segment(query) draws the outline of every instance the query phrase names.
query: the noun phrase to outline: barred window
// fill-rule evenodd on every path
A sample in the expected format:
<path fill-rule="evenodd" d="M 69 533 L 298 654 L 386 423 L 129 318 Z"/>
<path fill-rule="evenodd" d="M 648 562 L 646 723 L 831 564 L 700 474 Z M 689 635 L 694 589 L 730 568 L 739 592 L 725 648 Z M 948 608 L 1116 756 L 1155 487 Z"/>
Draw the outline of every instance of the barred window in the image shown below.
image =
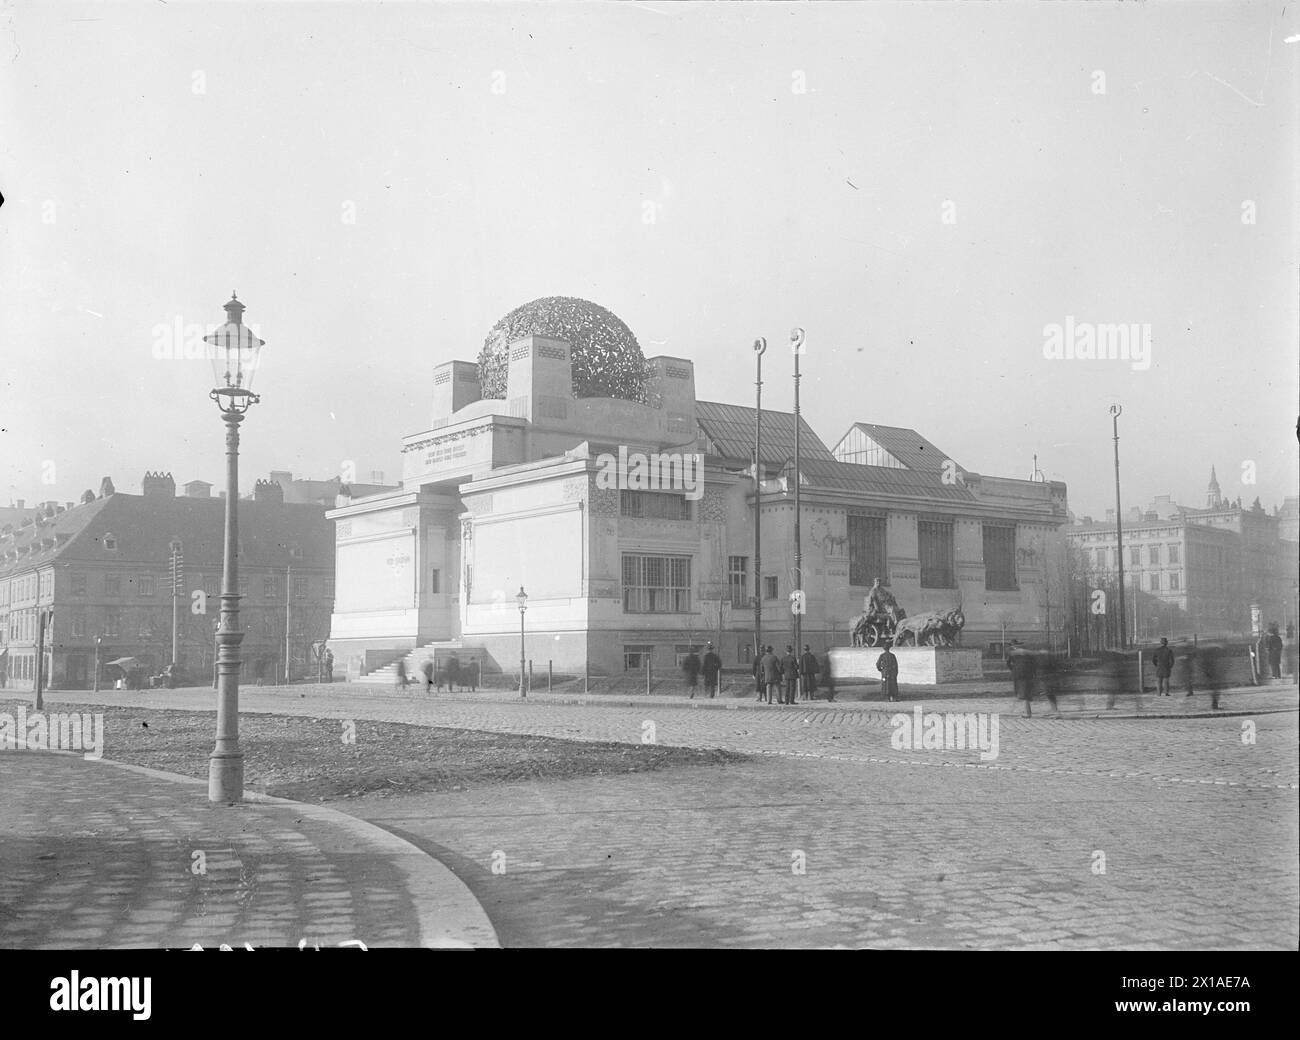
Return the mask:
<path fill-rule="evenodd" d="M 888 584 L 886 549 L 886 518 L 848 515 L 849 559 L 849 585 L 869 587 L 878 577 L 883 584 Z"/>
<path fill-rule="evenodd" d="M 997 591 L 1016 591 L 1018 587 L 1015 566 L 1015 526 L 985 524 L 983 528 L 983 551 L 986 574 L 986 589 Z"/>
<path fill-rule="evenodd" d="M 690 611 L 691 577 L 690 570 L 691 558 L 687 556 L 657 556 L 626 553 L 622 558 L 624 612 L 630 613 L 681 613 Z"/>
<path fill-rule="evenodd" d="M 954 588 L 954 570 L 953 523 L 945 521 L 918 521 L 918 533 L 920 568 L 920 585 L 924 588 Z"/>
<path fill-rule="evenodd" d="M 624 645 L 624 663 L 625 671 L 643 669 L 650 658 L 653 650 L 653 645 Z"/>
<path fill-rule="evenodd" d="M 658 492 L 623 490 L 620 493 L 620 513 L 622 517 L 653 519 L 690 520 L 690 505 L 684 495 Z"/>
<path fill-rule="evenodd" d="M 748 578 L 747 571 L 748 557 L 742 556 L 728 556 L 728 574 L 731 606 L 738 608 L 748 606 L 750 602 L 750 594 L 748 590 Z"/>

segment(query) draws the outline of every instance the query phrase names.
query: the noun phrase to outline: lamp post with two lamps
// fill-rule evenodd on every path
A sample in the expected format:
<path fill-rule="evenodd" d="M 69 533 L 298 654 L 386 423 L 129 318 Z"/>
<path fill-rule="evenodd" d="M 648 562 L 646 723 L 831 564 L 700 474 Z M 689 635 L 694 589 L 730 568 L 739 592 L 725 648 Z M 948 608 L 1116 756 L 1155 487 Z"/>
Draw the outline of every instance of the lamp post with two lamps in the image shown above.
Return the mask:
<path fill-rule="evenodd" d="M 524 617 L 527 606 L 528 597 L 522 585 L 516 599 L 520 614 L 520 694 L 521 698 L 526 697 L 525 677 L 526 659 Z"/>

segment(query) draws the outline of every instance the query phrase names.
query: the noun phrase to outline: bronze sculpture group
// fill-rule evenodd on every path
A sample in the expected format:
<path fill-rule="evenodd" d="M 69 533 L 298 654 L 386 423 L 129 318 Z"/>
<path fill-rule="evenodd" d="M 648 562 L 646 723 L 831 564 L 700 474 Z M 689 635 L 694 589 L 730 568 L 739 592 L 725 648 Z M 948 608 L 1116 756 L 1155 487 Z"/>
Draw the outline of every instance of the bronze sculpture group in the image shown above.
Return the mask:
<path fill-rule="evenodd" d="M 909 638 L 913 646 L 956 646 L 966 620 L 960 606 L 944 611 L 932 611 L 910 616 L 899 606 L 892 593 L 875 579 L 867 600 L 867 611 L 854 620 L 852 628 L 852 645 L 856 647 L 897 646 L 907 645 Z"/>

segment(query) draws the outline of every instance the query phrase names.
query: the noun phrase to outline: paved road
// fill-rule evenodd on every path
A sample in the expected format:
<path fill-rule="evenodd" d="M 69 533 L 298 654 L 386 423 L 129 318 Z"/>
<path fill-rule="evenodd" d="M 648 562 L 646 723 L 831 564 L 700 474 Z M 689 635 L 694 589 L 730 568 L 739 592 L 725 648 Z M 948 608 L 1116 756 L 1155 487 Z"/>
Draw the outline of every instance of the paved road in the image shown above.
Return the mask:
<path fill-rule="evenodd" d="M 1293 689 L 1225 695 L 1225 706 L 1248 716 L 1120 721 L 1000 717 L 998 758 L 982 762 L 978 751 L 905 750 L 893 746 L 892 711 L 825 706 L 704 711 L 670 703 L 615 707 L 445 697 L 433 701 L 325 688 L 314 692 L 244 690 L 245 710 L 387 720 L 588 739 L 639 741 L 649 720 L 660 743 L 728 747 L 756 755 L 746 764 L 533 785 L 496 786 L 439 795 L 371 797 L 338 805 L 397 832 L 450 865 L 484 905 L 505 945 L 670 945 L 1031 948 L 1294 949 L 1300 936 L 1297 801 L 1300 767 Z M 198 708 L 207 696 L 175 691 L 129 694 L 131 702 Z M 933 705 L 940 710 L 980 711 L 987 706 L 969 701 Z"/>

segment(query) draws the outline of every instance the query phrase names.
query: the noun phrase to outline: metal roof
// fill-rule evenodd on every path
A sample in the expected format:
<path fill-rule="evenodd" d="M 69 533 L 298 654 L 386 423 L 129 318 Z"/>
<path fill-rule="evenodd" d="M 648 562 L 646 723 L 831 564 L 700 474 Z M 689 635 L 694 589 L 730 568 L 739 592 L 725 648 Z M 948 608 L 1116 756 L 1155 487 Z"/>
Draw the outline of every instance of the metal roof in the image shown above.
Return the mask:
<path fill-rule="evenodd" d="M 755 408 L 715 402 L 696 401 L 696 422 L 713 446 L 709 449 L 725 457 L 749 460 L 753 456 Z M 781 464 L 794 455 L 794 413 L 762 409 L 762 462 Z M 803 460 L 834 461 L 834 457 L 824 443 L 801 416 L 800 421 L 800 453 Z"/>
<path fill-rule="evenodd" d="M 932 472 L 941 471 L 944 460 L 952 458 L 913 429 L 880 425 L 857 421 L 844 436 L 854 429 L 861 430 L 905 466 L 913 470 Z"/>
<path fill-rule="evenodd" d="M 801 476 L 805 486 L 834 490 L 842 490 L 865 494 L 922 495 L 928 498 L 958 502 L 976 502 L 976 496 L 965 486 L 943 483 L 940 471 L 920 471 L 833 461 L 801 461 Z"/>

